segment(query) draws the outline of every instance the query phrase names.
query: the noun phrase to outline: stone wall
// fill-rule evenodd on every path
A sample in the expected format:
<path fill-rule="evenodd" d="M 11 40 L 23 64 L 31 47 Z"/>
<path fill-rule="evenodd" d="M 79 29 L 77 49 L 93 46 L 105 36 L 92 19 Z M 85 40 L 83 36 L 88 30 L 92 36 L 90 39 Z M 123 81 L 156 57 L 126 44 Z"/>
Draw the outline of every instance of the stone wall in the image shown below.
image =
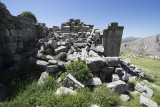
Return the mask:
<path fill-rule="evenodd" d="M 106 56 L 119 56 L 120 51 L 121 41 L 122 36 L 124 27 L 122 26 L 118 26 L 118 23 L 111 23 L 107 26 L 109 27 L 103 30 L 103 42 L 102 40 L 104 48 L 104 52 Z"/>
<path fill-rule="evenodd" d="M 81 22 L 80 19 L 69 19 L 69 21 L 67 22 L 62 23 L 61 26 L 61 31 L 64 33 L 68 33 L 72 32 L 76 33 L 81 32 L 86 32 L 90 30 L 91 29 L 93 29 L 94 25 L 90 24 L 84 24 L 84 22 Z"/>
<path fill-rule="evenodd" d="M 47 34 L 47 29 L 46 27 L 41 25 L 42 24 L 36 25 L 36 23 L 32 19 L 22 16 L 17 16 L 19 17 L 13 16 L 12 16 L 8 10 L 7 10 L 5 5 L 2 3 L 0 3 L 0 67 L 2 67 L 4 65 L 10 65 L 13 60 L 13 62 L 17 62 L 21 61 L 23 56 L 19 54 L 24 52 L 24 49 L 26 52 L 26 48 L 33 47 L 34 47 L 37 42 L 39 38 L 45 37 Z"/>

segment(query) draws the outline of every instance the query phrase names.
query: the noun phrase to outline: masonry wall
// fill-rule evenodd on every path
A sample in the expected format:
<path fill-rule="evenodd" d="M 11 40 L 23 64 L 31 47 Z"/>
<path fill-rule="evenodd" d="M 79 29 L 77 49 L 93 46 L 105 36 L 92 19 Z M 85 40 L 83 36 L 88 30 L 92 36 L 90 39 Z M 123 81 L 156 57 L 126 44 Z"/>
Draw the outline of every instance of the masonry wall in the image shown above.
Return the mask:
<path fill-rule="evenodd" d="M 103 38 L 102 42 L 104 43 L 102 43 L 104 47 L 104 52 L 106 56 L 119 56 L 121 43 L 122 36 L 124 27 L 122 26 L 118 26 L 118 23 L 110 23 L 107 28 L 103 30 Z"/>
<path fill-rule="evenodd" d="M 32 19 L 25 17 L 21 16 L 15 17 L 17 16 L 12 16 L 8 10 L 7 10 L 5 5 L 2 3 L 0 3 L 0 67 L 4 66 L 2 65 L 6 65 L 8 66 L 12 63 L 21 61 L 23 58 L 23 56 L 19 54 L 23 53 L 26 47 L 29 48 L 33 48 L 37 42 L 39 38 L 45 37 L 47 34 L 47 28 L 41 24 L 37 25 L 36 24 Z"/>

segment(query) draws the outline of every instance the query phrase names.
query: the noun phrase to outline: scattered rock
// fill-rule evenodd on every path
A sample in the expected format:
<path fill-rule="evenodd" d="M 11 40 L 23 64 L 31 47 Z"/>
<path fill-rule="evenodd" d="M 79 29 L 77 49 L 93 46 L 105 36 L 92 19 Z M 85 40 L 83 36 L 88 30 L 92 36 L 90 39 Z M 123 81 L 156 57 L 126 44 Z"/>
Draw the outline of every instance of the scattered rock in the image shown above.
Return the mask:
<path fill-rule="evenodd" d="M 99 107 L 99 106 L 95 104 L 91 104 L 91 107 Z"/>
<path fill-rule="evenodd" d="M 72 88 L 74 90 L 78 88 L 84 88 L 84 85 L 78 81 L 69 73 L 65 78 L 63 81 L 63 86 L 68 88 Z"/>
<path fill-rule="evenodd" d="M 142 95 L 140 95 L 140 104 L 150 107 L 158 107 L 157 103 L 152 100 L 149 99 Z"/>
<path fill-rule="evenodd" d="M 58 63 L 58 61 L 54 60 L 49 60 L 48 63 L 53 65 L 57 65 Z"/>
<path fill-rule="evenodd" d="M 116 74 L 112 74 L 112 82 L 120 80 L 119 76 Z"/>
<path fill-rule="evenodd" d="M 99 70 L 101 69 L 96 69 L 104 66 L 104 62 L 103 58 L 98 58 L 100 57 L 96 58 L 95 57 L 93 58 L 86 58 L 85 62 L 89 69 L 93 72 L 99 72 L 97 70 L 101 71 Z"/>
<path fill-rule="evenodd" d="M 62 53 L 58 54 L 57 58 L 61 60 L 66 60 L 67 53 L 65 52 L 60 52 Z"/>
<path fill-rule="evenodd" d="M 39 70 L 45 70 L 47 65 L 48 65 L 48 62 L 40 60 L 37 60 L 36 63 L 38 67 L 39 68 L 41 69 Z"/>
<path fill-rule="evenodd" d="M 77 94 L 76 91 L 73 90 L 68 88 L 64 87 L 61 86 L 61 87 L 57 89 L 56 94 L 58 95 L 65 94 L 69 94 L 76 95 Z"/>
<path fill-rule="evenodd" d="M 138 91 L 134 91 L 129 93 L 131 93 L 131 94 L 135 96 L 135 95 L 140 94 Z"/>
<path fill-rule="evenodd" d="M 120 80 L 116 81 L 115 81 L 107 84 L 107 88 L 111 89 L 111 91 L 113 91 L 117 93 L 122 93 L 128 90 L 128 88 L 125 82 L 124 82 Z"/>
<path fill-rule="evenodd" d="M 68 50 L 66 46 L 61 46 L 57 48 L 56 47 L 55 52 L 57 55 L 62 52 L 67 52 L 67 50 Z"/>
<path fill-rule="evenodd" d="M 88 80 L 86 84 L 88 86 L 97 86 L 102 85 L 102 83 L 100 79 L 101 78 L 95 77 L 93 78 Z"/>
<path fill-rule="evenodd" d="M 39 52 L 37 54 L 37 58 L 41 60 L 45 60 L 46 58 L 46 57 L 43 53 Z"/>
<path fill-rule="evenodd" d="M 46 55 L 46 59 L 49 60 L 54 60 L 53 56 L 49 55 Z"/>
<path fill-rule="evenodd" d="M 143 87 L 140 83 L 137 83 L 135 87 L 135 91 L 136 90 L 141 93 L 145 91 L 144 85 Z"/>
<path fill-rule="evenodd" d="M 110 66 L 115 67 L 113 66 L 118 66 L 119 63 L 120 65 L 120 58 L 118 57 L 105 57 L 106 65 L 106 66 Z"/>
<path fill-rule="evenodd" d="M 59 71 L 59 69 L 57 65 L 48 65 L 50 66 L 46 66 L 46 72 L 49 73 L 53 73 Z"/>
<path fill-rule="evenodd" d="M 121 100 L 125 102 L 130 100 L 130 97 L 129 96 L 125 94 L 121 94 L 120 96 Z"/>
<path fill-rule="evenodd" d="M 44 83 L 44 79 L 48 77 L 50 75 L 46 72 L 42 72 L 42 73 L 39 79 L 37 84 L 43 84 Z"/>
<path fill-rule="evenodd" d="M 151 98 L 152 97 L 154 92 L 152 91 L 154 90 L 152 90 L 148 87 L 146 85 L 144 86 L 145 92 L 142 93 L 142 95 L 148 98 Z"/>

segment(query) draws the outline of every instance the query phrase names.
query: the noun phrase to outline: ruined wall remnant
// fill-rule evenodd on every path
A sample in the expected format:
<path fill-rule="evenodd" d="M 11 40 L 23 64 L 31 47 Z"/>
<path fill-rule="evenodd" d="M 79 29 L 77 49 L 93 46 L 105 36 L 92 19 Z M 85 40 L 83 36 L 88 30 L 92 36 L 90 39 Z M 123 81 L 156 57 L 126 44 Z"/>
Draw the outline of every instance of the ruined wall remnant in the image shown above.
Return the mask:
<path fill-rule="evenodd" d="M 11 60 L 13 60 L 13 62 L 18 62 L 22 60 L 22 56 L 24 56 L 24 50 L 26 50 L 26 46 L 29 48 L 33 48 L 37 42 L 39 38 L 45 37 L 47 34 L 47 28 L 41 24 L 36 25 L 36 24 L 33 19 L 28 18 L 23 16 L 12 16 L 8 10 L 6 8 L 5 4 L 1 3 L 0 4 L 0 67 L 2 67 L 4 65 L 10 65 Z M 22 53 L 23 53 L 23 55 L 19 55 Z"/>
<path fill-rule="evenodd" d="M 66 33 L 71 33 L 71 32 L 75 33 L 82 32 L 86 32 L 91 29 L 93 29 L 94 25 L 90 24 L 84 24 L 84 22 L 81 22 L 80 19 L 69 19 L 69 21 L 67 22 L 62 23 L 61 26 L 61 32 Z"/>
<path fill-rule="evenodd" d="M 104 47 L 104 52 L 106 56 L 119 56 L 120 50 L 121 40 L 123 32 L 124 27 L 122 26 L 118 26 L 118 23 L 110 23 L 108 26 L 108 28 L 104 29 L 102 35 L 103 33 L 103 38 L 102 42 L 104 43 L 102 43 Z"/>

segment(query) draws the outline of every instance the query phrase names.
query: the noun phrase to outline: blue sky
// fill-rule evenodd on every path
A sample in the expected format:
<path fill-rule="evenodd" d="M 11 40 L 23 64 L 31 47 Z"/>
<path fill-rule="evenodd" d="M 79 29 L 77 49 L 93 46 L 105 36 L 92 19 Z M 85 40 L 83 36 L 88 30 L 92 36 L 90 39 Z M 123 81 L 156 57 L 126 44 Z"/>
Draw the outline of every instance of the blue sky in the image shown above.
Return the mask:
<path fill-rule="evenodd" d="M 38 22 L 44 22 L 49 27 L 56 25 L 61 26 L 59 25 L 63 22 L 69 21 L 67 20 L 71 18 L 75 18 L 81 19 L 81 21 L 87 24 L 94 24 L 94 28 L 96 28 L 105 29 L 108 25 L 108 23 L 113 22 L 118 22 L 120 26 L 124 26 L 124 30 L 123 37 L 127 37 L 131 36 L 138 37 L 145 37 L 160 34 L 160 0 L 0 0 L 2 2 L 6 5 L 8 10 L 10 11 L 12 15 L 16 16 L 24 11 L 30 11 L 35 14 L 38 20 Z"/>

